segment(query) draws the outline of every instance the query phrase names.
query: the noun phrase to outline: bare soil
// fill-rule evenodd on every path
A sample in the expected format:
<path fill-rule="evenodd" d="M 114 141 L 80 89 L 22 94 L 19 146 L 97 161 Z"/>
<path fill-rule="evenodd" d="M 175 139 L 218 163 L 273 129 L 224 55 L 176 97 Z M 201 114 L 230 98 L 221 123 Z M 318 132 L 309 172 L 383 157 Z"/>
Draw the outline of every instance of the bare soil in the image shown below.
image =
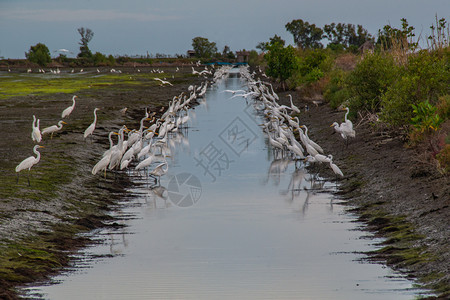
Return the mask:
<path fill-rule="evenodd" d="M 173 87 L 154 84 L 93 89 L 80 91 L 76 107 L 62 131 L 50 139 L 44 138 L 41 162 L 33 168 L 29 187 L 24 175 L 17 184 L 14 169 L 22 159 L 32 154 L 31 125 L 33 114 L 41 119 L 41 127 L 56 124 L 63 109 L 71 104 L 71 94 L 31 95 L 0 101 L 0 169 L 2 173 L 0 185 L 0 251 L 9 255 L 0 256 L 0 299 L 18 299 L 14 287 L 45 278 L 67 265 L 69 254 L 90 242 L 77 234 L 104 226 L 119 226 L 107 213 L 119 208 L 119 200 L 126 199 L 125 189 L 129 184 L 126 173 L 108 174 L 107 178 L 92 175 L 90 171 L 108 145 L 107 133 L 125 124 L 130 128 L 137 128 L 146 107 L 153 111 L 159 111 L 175 96 L 186 90 L 190 84 L 199 84 L 204 78 L 186 77 Z M 420 162 L 419 155 L 414 149 L 406 148 L 404 142 L 398 134 L 377 129 L 368 123 L 355 123 L 356 137 L 346 145 L 330 126 L 333 121 L 343 122 L 344 112 L 331 109 L 327 104 L 316 105 L 296 92 L 291 92 L 298 107 L 309 106 L 309 112 L 302 112 L 299 119 L 309 127 L 309 136 L 320 144 L 327 153 L 333 154 L 335 163 L 344 171 L 344 178 L 338 179 L 340 186 L 337 196 L 348 201 L 350 211 L 358 214 L 369 230 L 387 238 L 384 247 L 370 256 L 404 272 L 437 291 L 443 300 L 450 296 L 450 257 L 449 253 L 450 187 L 449 177 L 439 173 L 433 166 Z M 83 131 L 92 121 L 94 107 L 100 107 L 98 125 L 92 140 L 83 140 Z M 335 180 L 334 174 L 325 170 L 323 176 Z M 279 92 L 280 99 L 288 100 L 286 93 Z M 122 69 L 132 75 L 136 68 Z M 128 106 L 126 115 L 119 111 Z M 154 68 L 141 68 L 142 73 Z M 189 66 L 183 72 L 191 72 Z"/>

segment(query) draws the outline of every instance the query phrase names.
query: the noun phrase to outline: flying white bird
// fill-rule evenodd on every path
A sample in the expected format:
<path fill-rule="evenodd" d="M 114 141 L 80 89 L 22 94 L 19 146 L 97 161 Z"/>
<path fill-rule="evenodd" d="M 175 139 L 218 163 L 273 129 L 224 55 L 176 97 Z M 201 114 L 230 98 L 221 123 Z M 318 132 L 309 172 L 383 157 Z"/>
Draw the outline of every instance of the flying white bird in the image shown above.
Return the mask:
<path fill-rule="evenodd" d="M 173 86 L 173 84 L 172 84 L 168 81 L 163 80 L 159 78 L 155 78 L 153 79 L 161 82 L 161 85 L 163 85 L 167 84 L 171 86 Z"/>

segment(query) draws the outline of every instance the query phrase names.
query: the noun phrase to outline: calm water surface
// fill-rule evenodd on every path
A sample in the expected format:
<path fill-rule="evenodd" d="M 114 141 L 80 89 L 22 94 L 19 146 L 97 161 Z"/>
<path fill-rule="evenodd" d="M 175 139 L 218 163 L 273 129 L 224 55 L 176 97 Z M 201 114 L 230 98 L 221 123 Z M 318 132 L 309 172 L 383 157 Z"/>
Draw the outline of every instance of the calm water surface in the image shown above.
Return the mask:
<path fill-rule="evenodd" d="M 55 283 L 27 289 L 30 295 L 40 295 L 45 299 L 315 299 L 413 299 L 420 291 L 412 289 L 413 283 L 381 265 L 361 262 L 362 252 L 375 249 L 376 240 L 367 238 L 367 233 L 360 231 L 353 215 L 348 214 L 331 193 L 335 187 L 333 183 L 323 182 L 297 164 L 279 157 L 267 146 L 268 142 L 257 123 L 263 122 L 255 114 L 254 108 L 239 97 L 231 99 L 224 89 L 241 89 L 244 84 L 237 76 L 232 76 L 207 92 L 206 102 L 191 110 L 190 129 L 172 137 L 169 143 L 171 155 L 168 174 L 161 179 L 161 186 L 156 186 L 144 177 L 134 177 L 138 186 L 128 192 L 134 196 L 117 215 L 125 219 L 121 222 L 129 226 L 123 229 L 96 232 L 101 245 L 88 249 L 80 255 L 72 272 L 54 278 Z"/>

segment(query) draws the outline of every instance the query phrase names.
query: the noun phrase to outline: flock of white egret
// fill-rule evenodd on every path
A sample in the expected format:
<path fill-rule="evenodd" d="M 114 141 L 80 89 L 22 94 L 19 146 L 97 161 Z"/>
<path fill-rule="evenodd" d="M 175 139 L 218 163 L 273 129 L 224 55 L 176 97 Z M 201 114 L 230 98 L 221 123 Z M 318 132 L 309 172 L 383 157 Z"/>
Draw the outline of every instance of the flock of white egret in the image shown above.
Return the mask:
<path fill-rule="evenodd" d="M 170 157 L 170 151 L 167 144 L 170 133 L 175 132 L 184 127 L 189 120 L 189 109 L 196 99 L 198 104 L 205 100 L 204 96 L 208 87 L 208 79 L 199 86 L 189 86 L 188 91 L 174 97 L 170 102 L 166 111 L 160 111 L 161 117 L 156 117 L 157 112 L 150 112 L 146 109 L 145 114 L 140 121 L 140 128 L 131 130 L 124 124 L 117 132 L 111 131 L 108 136 L 110 147 L 104 153 L 92 169 L 92 175 L 103 172 L 106 178 L 106 171 L 123 170 L 133 166 L 133 160 L 135 170 L 147 169 L 157 162 L 159 164 L 146 174 L 155 178 L 155 182 L 168 172 L 168 165 L 166 157 Z M 300 109 L 294 105 L 290 94 L 290 105 L 280 105 L 278 96 L 273 89 L 272 84 L 253 79 L 254 73 L 250 73 L 247 67 L 240 67 L 240 76 L 246 80 L 248 90 L 224 90 L 232 94 L 231 98 L 241 97 L 253 99 L 255 109 L 263 114 L 266 121 L 262 126 L 272 147 L 295 160 L 301 160 L 309 162 L 328 163 L 335 175 L 344 175 L 337 165 L 333 163 L 333 158 L 332 154 L 324 155 L 323 149 L 308 136 L 308 129 L 305 125 L 301 125 L 299 119 Z M 68 124 L 62 120 L 56 125 L 45 128 L 41 132 L 39 128 L 40 120 L 33 115 L 32 132 L 32 140 L 39 144 L 42 139 L 42 135 L 53 134 L 62 129 L 63 124 Z M 340 125 L 336 122 L 331 125 L 345 139 L 355 136 L 352 123 L 347 117 L 349 111 L 347 107 L 345 122 Z M 32 151 L 37 155 L 24 159 L 16 168 L 17 173 L 25 169 L 29 170 L 40 161 L 40 154 L 37 149 L 44 147 L 36 144 Z M 199 75 L 209 74 L 213 76 L 212 82 L 216 83 L 227 76 L 231 66 L 223 66 L 214 72 L 207 69 L 199 72 L 193 68 L 191 73 Z M 97 112 L 100 108 L 94 108 L 94 120 L 84 132 L 85 139 L 94 132 L 97 120 Z M 69 117 L 75 107 L 77 96 L 72 96 L 72 105 L 63 110 L 61 115 L 62 119 Z M 113 135 L 118 135 L 118 141 L 114 146 Z M 163 85 L 172 83 L 156 78 Z"/>
<path fill-rule="evenodd" d="M 120 170 L 129 168 L 131 162 L 135 161 L 134 170 L 139 170 L 148 168 L 157 163 L 155 167 L 146 174 L 155 178 L 155 182 L 159 182 L 160 177 L 166 174 L 168 170 L 168 165 L 166 157 L 170 157 L 171 151 L 168 145 L 171 133 L 176 132 L 187 124 L 190 119 L 189 113 L 189 109 L 194 103 L 194 101 L 204 97 L 208 87 L 208 81 L 203 81 L 200 86 L 189 86 L 187 93 L 183 92 L 179 95 L 174 97 L 169 103 L 167 110 L 163 111 L 160 117 L 156 118 L 156 112 L 149 112 L 146 110 L 145 114 L 140 121 L 140 129 L 129 130 L 124 124 L 118 132 L 110 132 L 108 136 L 110 145 L 110 148 L 103 153 L 102 157 L 92 169 L 92 174 L 96 174 L 103 171 L 105 175 L 107 170 L 121 169 Z M 215 83 L 226 76 L 229 67 L 223 67 L 215 71 L 213 81 Z M 115 146 L 112 139 L 113 135 L 118 135 L 118 141 Z M 128 132 L 128 138 L 125 140 L 125 132 Z M 146 129 L 144 124 L 146 121 L 148 125 Z"/>
<path fill-rule="evenodd" d="M 291 95 L 287 95 L 290 97 L 290 105 L 279 105 L 279 97 L 275 92 L 271 84 L 254 79 L 254 73 L 250 73 L 248 68 L 241 68 L 240 72 L 241 76 L 246 79 L 247 83 L 248 91 L 227 91 L 232 93 L 234 97 L 241 96 L 247 99 L 250 96 L 254 101 L 254 105 L 255 109 L 263 114 L 266 123 L 261 124 L 269 140 L 270 145 L 275 149 L 284 155 L 289 156 L 294 160 L 303 160 L 312 163 L 327 163 L 335 174 L 340 176 L 344 176 L 339 167 L 333 163 L 333 155 L 324 155 L 323 149 L 308 136 L 308 126 L 300 124 L 299 116 L 300 110 L 293 102 Z M 351 124 L 342 126 L 341 134 L 348 136 L 354 135 L 354 130 L 349 131 L 350 125 L 352 129 L 351 121 L 347 119 L 346 113 L 346 121 Z M 299 140 L 297 140 L 296 133 L 298 133 Z"/>

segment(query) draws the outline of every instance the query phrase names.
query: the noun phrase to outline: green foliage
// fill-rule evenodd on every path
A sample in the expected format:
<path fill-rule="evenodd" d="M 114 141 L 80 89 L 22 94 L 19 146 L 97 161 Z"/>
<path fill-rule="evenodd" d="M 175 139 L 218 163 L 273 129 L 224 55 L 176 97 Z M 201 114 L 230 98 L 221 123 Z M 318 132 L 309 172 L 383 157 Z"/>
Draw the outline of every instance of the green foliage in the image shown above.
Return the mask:
<path fill-rule="evenodd" d="M 298 19 L 290 22 L 285 25 L 286 30 L 292 34 L 295 42 L 299 48 L 306 49 L 310 49 L 323 48 L 321 41 L 323 33 L 323 30 L 314 24 L 310 24 L 300 19 Z"/>
<path fill-rule="evenodd" d="M 249 54 L 248 64 L 253 67 L 258 66 L 256 65 L 261 65 L 263 64 L 263 60 L 262 55 L 260 56 L 257 52 L 256 50 L 251 50 Z"/>
<path fill-rule="evenodd" d="M 297 53 L 299 63 L 297 68 L 289 80 L 289 84 L 291 88 L 303 85 L 308 85 L 317 82 L 324 77 L 326 73 L 331 69 L 332 63 L 332 59 L 328 53 L 328 50 L 318 49 L 310 49 L 312 50 L 300 51 Z"/>
<path fill-rule="evenodd" d="M 413 38 L 415 37 L 414 28 L 413 26 L 409 26 L 408 21 L 404 18 L 401 19 L 402 24 L 402 28 L 400 29 L 386 25 L 383 28 L 383 30 L 379 30 L 378 35 L 377 44 L 381 49 L 386 50 L 397 48 L 414 51 L 418 47 L 418 43 L 416 40 L 414 43 Z"/>
<path fill-rule="evenodd" d="M 420 102 L 429 101 L 436 103 L 439 96 L 443 95 L 448 92 L 448 85 L 450 82 L 450 77 L 445 61 L 436 53 L 431 53 L 425 50 L 409 56 L 407 65 L 401 68 L 396 77 L 381 97 L 382 110 L 380 116 L 382 120 L 393 126 L 407 125 L 413 116 L 412 105 L 419 105 Z"/>
<path fill-rule="evenodd" d="M 378 53 L 374 53 L 366 56 L 361 60 L 347 78 L 347 82 L 350 92 L 353 96 L 349 104 L 354 110 L 366 109 L 372 112 L 378 112 L 380 108 L 381 97 L 386 91 L 391 84 L 393 80 L 401 75 L 399 68 L 392 57 Z"/>
<path fill-rule="evenodd" d="M 437 130 L 443 121 L 437 113 L 437 107 L 431 104 L 427 101 L 421 102 L 416 105 L 412 104 L 413 112 L 414 117 L 411 120 L 411 124 L 418 130 L 422 133 L 431 129 L 435 131 Z"/>
<path fill-rule="evenodd" d="M 304 77 L 305 84 L 306 83 L 312 83 L 317 81 L 324 77 L 324 73 L 321 69 L 316 67 L 316 68 L 311 69 Z"/>
<path fill-rule="evenodd" d="M 272 44 L 279 43 L 283 46 L 285 46 L 285 42 L 280 36 L 276 35 L 273 35 L 275 36 L 269 39 L 269 42 L 261 42 L 255 47 L 263 52 L 265 52 L 269 50 L 268 47 Z"/>
<path fill-rule="evenodd" d="M 25 53 L 26 57 L 30 62 L 35 63 L 41 66 L 45 66 L 49 63 L 51 62 L 51 58 L 50 53 L 48 48 L 45 44 L 39 43 L 34 46 L 31 46 L 29 52 Z"/>
<path fill-rule="evenodd" d="M 267 64 L 266 74 L 274 78 L 279 80 L 284 88 L 286 81 L 294 72 L 298 67 L 298 59 L 295 53 L 295 49 L 290 45 L 285 47 L 279 42 L 274 42 L 268 46 L 268 53 L 265 54 L 264 59 L 266 60 Z"/>
<path fill-rule="evenodd" d="M 115 64 L 115 58 L 111 55 L 107 56 L 99 52 L 97 52 L 92 56 L 92 60 L 95 66 L 111 66 Z"/>
<path fill-rule="evenodd" d="M 339 24 L 331 23 L 330 25 L 325 25 L 323 29 L 324 33 L 324 37 L 328 39 L 330 42 L 327 47 L 334 49 L 338 49 L 340 48 L 335 46 L 339 45 L 343 48 L 352 50 L 357 49 L 363 44 L 368 41 L 373 39 L 366 29 L 365 29 L 360 25 L 354 26 L 356 25 L 351 24 L 337 23 Z"/>
<path fill-rule="evenodd" d="M 207 38 L 199 37 L 195 37 L 192 41 L 192 47 L 196 54 L 196 57 L 201 58 L 208 59 L 214 56 L 217 51 L 216 43 L 214 42 L 210 42 Z"/>
<path fill-rule="evenodd" d="M 432 32 L 430 36 L 428 36 L 428 40 L 430 45 L 433 50 L 437 50 L 442 49 L 446 47 L 449 47 L 450 43 L 450 34 L 448 26 L 448 22 L 443 18 L 442 18 L 438 20 L 436 14 L 436 27 L 435 25 L 429 26 L 432 31 Z"/>
<path fill-rule="evenodd" d="M 310 73 L 312 72 L 317 73 L 317 70 L 321 71 L 321 70 L 326 68 L 326 64 L 325 63 L 329 57 L 325 51 L 320 49 L 315 49 L 317 50 L 305 51 L 303 54 L 300 58 L 300 62 L 299 71 L 300 72 L 302 76 L 306 76 Z"/>
<path fill-rule="evenodd" d="M 347 73 L 341 69 L 337 68 L 331 71 L 329 75 L 330 79 L 329 83 L 326 86 L 323 94 L 325 99 L 327 100 L 332 108 L 335 109 L 350 98 L 351 96 L 350 92 L 346 84 L 347 77 Z"/>

